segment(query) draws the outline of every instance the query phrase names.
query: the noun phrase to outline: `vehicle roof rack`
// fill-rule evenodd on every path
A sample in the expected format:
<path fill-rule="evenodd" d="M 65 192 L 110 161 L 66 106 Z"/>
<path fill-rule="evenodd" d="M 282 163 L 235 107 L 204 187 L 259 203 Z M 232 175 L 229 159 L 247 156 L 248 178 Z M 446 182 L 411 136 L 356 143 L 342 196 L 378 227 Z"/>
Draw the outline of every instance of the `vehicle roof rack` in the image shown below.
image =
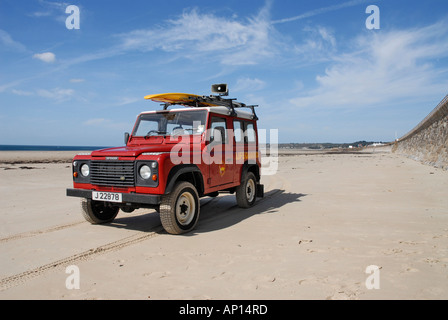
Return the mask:
<path fill-rule="evenodd" d="M 229 108 L 231 112 L 230 116 L 236 116 L 237 114 L 235 110 L 237 108 L 247 108 L 251 109 L 253 116 L 251 117 L 255 120 L 258 120 L 258 116 L 257 116 L 254 108 L 259 106 L 257 105 L 247 105 L 244 103 L 236 101 L 235 102 L 236 98 L 223 98 L 220 96 L 216 96 L 210 95 L 212 96 L 191 97 L 191 101 L 187 102 L 182 102 L 182 104 L 191 107 L 210 107 L 223 106 Z M 180 104 L 175 102 L 173 103 L 168 103 L 162 104 L 164 110 L 167 110 L 168 106 Z"/>
<path fill-rule="evenodd" d="M 258 120 L 258 116 L 256 115 L 255 108 L 259 105 L 247 105 L 244 103 L 236 101 L 236 98 L 223 98 L 222 96 L 228 95 L 228 89 L 227 84 L 221 84 L 217 85 L 212 85 L 212 93 L 218 93 L 218 95 L 202 96 L 193 95 L 188 98 L 188 101 L 184 101 L 180 104 L 192 107 L 210 107 L 223 106 L 229 108 L 232 116 L 236 116 L 237 114 L 234 108 L 247 108 L 251 109 L 252 113 L 252 119 Z M 179 104 L 179 102 L 168 102 L 161 105 L 165 111 L 169 106 Z"/>

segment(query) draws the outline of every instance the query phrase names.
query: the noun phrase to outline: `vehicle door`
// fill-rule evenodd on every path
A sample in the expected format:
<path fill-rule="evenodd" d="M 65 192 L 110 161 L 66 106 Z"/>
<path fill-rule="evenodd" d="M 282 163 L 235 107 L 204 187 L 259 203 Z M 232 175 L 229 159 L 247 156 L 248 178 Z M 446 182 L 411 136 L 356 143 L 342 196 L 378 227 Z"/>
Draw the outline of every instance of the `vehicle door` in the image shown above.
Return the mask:
<path fill-rule="evenodd" d="M 226 117 L 212 116 L 208 130 L 208 147 L 207 145 L 209 167 L 210 187 L 213 187 L 221 185 L 228 184 L 233 182 L 233 165 L 234 161 L 233 146 L 233 134 L 231 137 L 227 119 Z"/>

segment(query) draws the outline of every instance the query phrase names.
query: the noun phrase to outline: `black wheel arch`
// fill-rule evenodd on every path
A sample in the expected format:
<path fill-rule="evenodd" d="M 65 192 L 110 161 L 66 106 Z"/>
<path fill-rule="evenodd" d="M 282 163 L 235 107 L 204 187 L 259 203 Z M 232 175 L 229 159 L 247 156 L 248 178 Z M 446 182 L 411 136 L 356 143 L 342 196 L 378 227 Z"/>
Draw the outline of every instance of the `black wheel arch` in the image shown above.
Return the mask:
<path fill-rule="evenodd" d="M 260 177 L 261 179 L 260 173 L 260 169 L 258 165 L 253 163 L 251 164 L 250 164 L 246 161 L 243 165 L 241 174 L 240 181 L 243 181 L 244 177 L 246 176 L 247 172 L 251 172 L 254 174 L 257 181 L 258 182 L 260 182 Z"/>
<path fill-rule="evenodd" d="M 202 174 L 200 170 L 197 165 L 191 164 L 184 164 L 182 165 L 178 165 L 172 168 L 169 172 L 165 189 L 165 194 L 171 193 L 177 181 L 185 181 L 189 182 L 195 186 L 199 195 L 199 196 L 203 196 L 204 192 L 204 183 Z"/>

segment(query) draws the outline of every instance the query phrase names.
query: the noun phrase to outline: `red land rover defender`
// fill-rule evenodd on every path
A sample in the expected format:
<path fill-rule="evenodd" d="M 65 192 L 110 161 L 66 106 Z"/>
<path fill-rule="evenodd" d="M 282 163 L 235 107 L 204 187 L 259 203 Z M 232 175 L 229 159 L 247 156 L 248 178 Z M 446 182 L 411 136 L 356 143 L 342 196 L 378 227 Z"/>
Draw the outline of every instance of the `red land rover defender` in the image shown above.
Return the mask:
<path fill-rule="evenodd" d="M 162 225 L 169 234 L 180 234 L 192 230 L 198 221 L 200 209 L 199 197 L 216 196 L 221 192 L 236 193 L 236 200 L 239 207 L 247 208 L 253 206 L 257 197 L 263 197 L 263 187 L 260 183 L 260 153 L 258 148 L 257 117 L 253 106 L 249 106 L 231 99 L 223 98 L 228 93 L 227 85 L 212 85 L 212 92 L 219 95 L 202 96 L 177 93 L 151 95 L 144 98 L 165 104 L 163 110 L 144 112 L 138 116 L 132 134 L 125 133 L 125 146 L 78 154 L 73 160 L 73 188 L 67 189 L 67 196 L 81 197 L 82 214 L 86 220 L 94 224 L 112 222 L 120 210 L 130 212 L 138 208 L 152 208 L 159 212 Z M 167 109 L 171 105 L 181 105 L 183 108 Z M 240 110 L 245 107 L 252 111 Z"/>

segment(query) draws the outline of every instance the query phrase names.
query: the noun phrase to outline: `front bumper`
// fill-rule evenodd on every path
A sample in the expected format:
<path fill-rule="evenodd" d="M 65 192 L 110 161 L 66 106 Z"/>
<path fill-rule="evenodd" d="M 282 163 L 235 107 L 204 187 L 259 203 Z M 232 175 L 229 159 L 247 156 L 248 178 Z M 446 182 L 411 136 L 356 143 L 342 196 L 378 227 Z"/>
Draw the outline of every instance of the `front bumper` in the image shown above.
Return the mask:
<path fill-rule="evenodd" d="M 122 193 L 122 198 L 123 204 L 129 203 L 134 204 L 159 205 L 161 201 L 161 196 L 159 195 L 138 194 L 132 193 Z M 88 199 L 92 199 L 92 190 L 78 189 L 70 188 L 66 189 L 66 196 L 79 197 Z"/>

